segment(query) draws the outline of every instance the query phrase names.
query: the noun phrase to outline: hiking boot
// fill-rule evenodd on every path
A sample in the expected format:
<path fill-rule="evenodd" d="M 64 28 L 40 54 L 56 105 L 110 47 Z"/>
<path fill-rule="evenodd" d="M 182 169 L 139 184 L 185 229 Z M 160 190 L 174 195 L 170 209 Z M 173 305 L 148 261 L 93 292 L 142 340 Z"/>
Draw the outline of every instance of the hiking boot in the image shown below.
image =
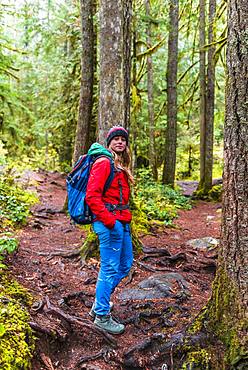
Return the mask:
<path fill-rule="evenodd" d="M 96 316 L 96 314 L 94 311 L 95 307 L 95 302 L 94 302 L 90 311 L 89 314 L 94 320 Z M 114 305 L 113 302 L 110 301 L 110 313 L 112 310 Z"/>
<path fill-rule="evenodd" d="M 111 334 L 121 334 L 124 332 L 125 328 L 125 327 L 123 324 L 119 323 L 113 319 L 111 315 L 110 314 L 108 315 L 99 316 L 97 314 L 96 317 L 94 321 L 95 326 L 96 326 L 106 331 Z"/>

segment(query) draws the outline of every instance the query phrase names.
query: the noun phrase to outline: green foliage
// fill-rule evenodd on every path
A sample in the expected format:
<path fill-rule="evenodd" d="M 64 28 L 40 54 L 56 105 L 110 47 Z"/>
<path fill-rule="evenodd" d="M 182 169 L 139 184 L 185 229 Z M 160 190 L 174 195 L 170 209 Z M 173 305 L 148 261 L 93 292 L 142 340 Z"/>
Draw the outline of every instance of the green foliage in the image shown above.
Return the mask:
<path fill-rule="evenodd" d="M 187 359 L 183 364 L 180 370 L 188 370 L 193 369 L 206 370 L 210 370 L 211 368 L 211 356 L 207 350 L 205 349 L 201 349 L 187 353 Z"/>
<path fill-rule="evenodd" d="M 4 258 L 6 254 L 8 254 L 12 253 L 17 249 L 18 245 L 18 240 L 15 238 L 4 235 L 5 236 L 0 237 L 0 260 L 1 262 Z M 0 263 L 0 269 L 3 268 L 3 269 L 7 267 L 4 264 Z"/>
<path fill-rule="evenodd" d="M 15 281 L 10 281 L 5 275 L 1 274 L 0 277 L 0 368 L 2 369 L 9 370 L 30 369 L 30 363 L 34 349 L 34 336 L 28 322 L 30 319 L 26 307 L 27 305 L 31 305 L 32 299 L 29 293 Z"/>
<path fill-rule="evenodd" d="M 196 199 L 200 199 L 208 201 L 213 201 L 220 202 L 222 198 L 222 194 L 223 188 L 221 184 L 217 185 L 215 185 L 206 193 L 205 194 L 204 189 L 201 189 L 194 192 L 194 198 Z"/>
<path fill-rule="evenodd" d="M 156 183 L 152 180 L 151 171 L 144 169 L 138 171 L 137 175 L 135 191 L 135 202 L 138 209 L 145 214 L 148 220 L 157 220 L 162 221 L 166 225 L 171 225 L 173 220 L 177 215 L 178 209 L 190 209 L 191 206 L 189 200 L 180 193 L 180 191 L 172 189 L 171 187 Z"/>
<path fill-rule="evenodd" d="M 26 219 L 30 213 L 29 209 L 31 205 L 35 204 L 37 201 L 37 197 L 33 194 L 27 191 L 25 191 L 20 187 L 12 183 L 13 179 L 7 178 L 4 179 L 0 178 L 0 227 L 3 228 L 6 226 L 11 226 L 25 223 Z"/>

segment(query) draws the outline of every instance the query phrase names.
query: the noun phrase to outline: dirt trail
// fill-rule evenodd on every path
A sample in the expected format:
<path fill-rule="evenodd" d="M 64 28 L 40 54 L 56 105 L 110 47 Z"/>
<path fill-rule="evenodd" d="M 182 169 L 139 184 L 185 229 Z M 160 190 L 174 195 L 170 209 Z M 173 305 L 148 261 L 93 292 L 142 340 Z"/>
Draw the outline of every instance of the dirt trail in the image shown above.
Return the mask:
<path fill-rule="evenodd" d="M 66 252 L 77 249 L 81 246 L 84 236 L 83 230 L 71 224 L 68 218 L 61 211 L 65 198 L 65 180 L 59 173 L 38 173 L 35 178 L 35 185 L 39 193 L 41 202 L 33 208 L 33 216 L 28 225 L 19 232 L 20 245 L 19 250 L 10 261 L 11 272 L 19 282 L 30 290 L 37 300 L 30 312 L 33 327 L 37 328 L 37 352 L 33 361 L 33 370 L 52 369 L 64 370 L 75 369 L 159 369 L 166 360 L 156 358 L 156 352 L 153 344 L 158 340 L 168 341 L 173 334 L 179 332 L 189 324 L 209 298 L 216 264 L 216 250 L 195 249 L 186 245 L 189 239 L 209 237 L 219 238 L 220 214 L 220 204 L 199 202 L 189 211 L 180 211 L 179 217 L 175 222 L 177 228 L 165 229 L 157 234 L 146 236 L 142 239 L 148 253 L 136 257 L 131 281 L 126 280 L 118 287 L 113 300 L 115 305 L 114 315 L 127 324 L 125 334 L 114 338 L 116 346 L 109 344 L 110 338 L 104 337 L 102 333 L 95 331 L 88 315 L 94 296 L 95 283 L 99 264 L 96 259 L 91 259 L 86 267 L 82 267 L 79 256 L 64 257 L 60 255 L 54 255 L 55 251 Z M 187 294 L 183 294 L 182 287 L 173 284 L 172 295 L 164 298 L 143 301 L 135 300 L 122 301 L 118 297 L 123 289 L 136 287 L 138 283 L 157 272 L 164 273 L 172 272 L 180 273 L 187 282 L 188 286 Z M 167 255 L 160 257 L 149 255 L 149 248 L 166 249 Z M 129 349 L 144 341 L 148 342 L 147 346 L 135 347 L 132 353 Z"/>

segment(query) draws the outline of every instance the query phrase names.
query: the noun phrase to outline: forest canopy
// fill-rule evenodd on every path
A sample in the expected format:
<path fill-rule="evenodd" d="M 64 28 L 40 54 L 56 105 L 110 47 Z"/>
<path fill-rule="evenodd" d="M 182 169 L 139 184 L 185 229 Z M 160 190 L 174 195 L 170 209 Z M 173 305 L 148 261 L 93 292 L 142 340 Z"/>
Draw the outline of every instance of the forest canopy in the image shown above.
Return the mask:
<path fill-rule="evenodd" d="M 80 3 L 76 1 L 39 0 L 27 1 L 8 1 L 1 4 L 0 24 L 1 30 L 0 57 L 0 79 L 1 83 L 0 122 L 1 135 L 0 144 L 0 160 L 3 165 L 8 157 L 17 162 L 17 158 L 36 167 L 67 170 L 71 165 L 72 161 L 76 127 L 78 118 L 82 48 L 81 37 Z M 149 147 L 151 141 L 150 130 L 148 82 L 148 57 L 152 58 L 153 72 L 152 84 L 154 120 L 152 128 L 157 167 L 160 179 L 164 160 L 167 120 L 167 108 L 168 34 L 170 29 L 169 12 L 169 4 L 156 0 L 150 2 L 150 14 L 147 13 L 145 2 L 136 0 L 133 4 L 132 35 L 131 117 L 129 130 L 133 139 L 133 151 L 136 156 L 136 167 L 147 166 L 150 160 Z M 176 179 L 190 178 L 199 180 L 200 156 L 200 113 L 199 24 L 199 1 L 179 0 L 177 94 L 177 128 Z M 214 116 L 213 177 L 222 177 L 222 151 L 224 112 L 226 1 L 218 1 L 214 21 L 215 99 Z M 99 92 L 97 85 L 99 74 L 97 61 L 95 72 L 93 119 L 97 121 L 98 99 Z M 93 19 L 96 33 L 99 27 L 99 12 L 96 8 Z M 210 47 L 206 39 L 204 50 L 208 51 Z M 206 18 L 205 30 L 207 35 L 209 23 Z M 147 26 L 150 36 L 147 40 Z"/>

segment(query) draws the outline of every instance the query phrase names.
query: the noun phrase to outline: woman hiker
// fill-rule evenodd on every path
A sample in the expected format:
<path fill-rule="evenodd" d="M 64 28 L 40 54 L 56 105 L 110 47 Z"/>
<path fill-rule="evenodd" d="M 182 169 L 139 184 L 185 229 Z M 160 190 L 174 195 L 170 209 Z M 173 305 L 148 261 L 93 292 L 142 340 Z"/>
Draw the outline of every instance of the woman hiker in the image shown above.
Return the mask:
<path fill-rule="evenodd" d="M 124 332 L 124 325 L 114 320 L 111 316 L 110 311 L 113 306 L 110 298 L 116 287 L 124 277 L 128 275 L 133 261 L 132 243 L 130 231 L 130 223 L 132 216 L 128 205 L 130 193 L 130 188 L 129 184 L 133 182 L 133 177 L 130 170 L 130 154 L 128 146 L 128 133 L 122 126 L 115 126 L 108 131 L 106 142 L 107 144 L 107 149 L 97 144 L 93 144 L 89 151 L 89 154 L 96 154 L 94 151 L 98 150 L 98 154 L 104 155 L 94 162 L 91 170 L 86 193 L 86 201 L 95 216 L 93 224 L 93 228 L 99 239 L 100 245 L 100 269 L 97 280 L 95 301 L 89 314 L 94 318 L 94 324 L 112 334 L 120 334 Z M 113 157 L 115 170 L 114 177 L 108 190 L 104 193 L 104 186 L 110 174 L 111 168 L 111 164 L 108 157 Z M 101 152 L 99 153 L 99 148 L 101 148 Z"/>

